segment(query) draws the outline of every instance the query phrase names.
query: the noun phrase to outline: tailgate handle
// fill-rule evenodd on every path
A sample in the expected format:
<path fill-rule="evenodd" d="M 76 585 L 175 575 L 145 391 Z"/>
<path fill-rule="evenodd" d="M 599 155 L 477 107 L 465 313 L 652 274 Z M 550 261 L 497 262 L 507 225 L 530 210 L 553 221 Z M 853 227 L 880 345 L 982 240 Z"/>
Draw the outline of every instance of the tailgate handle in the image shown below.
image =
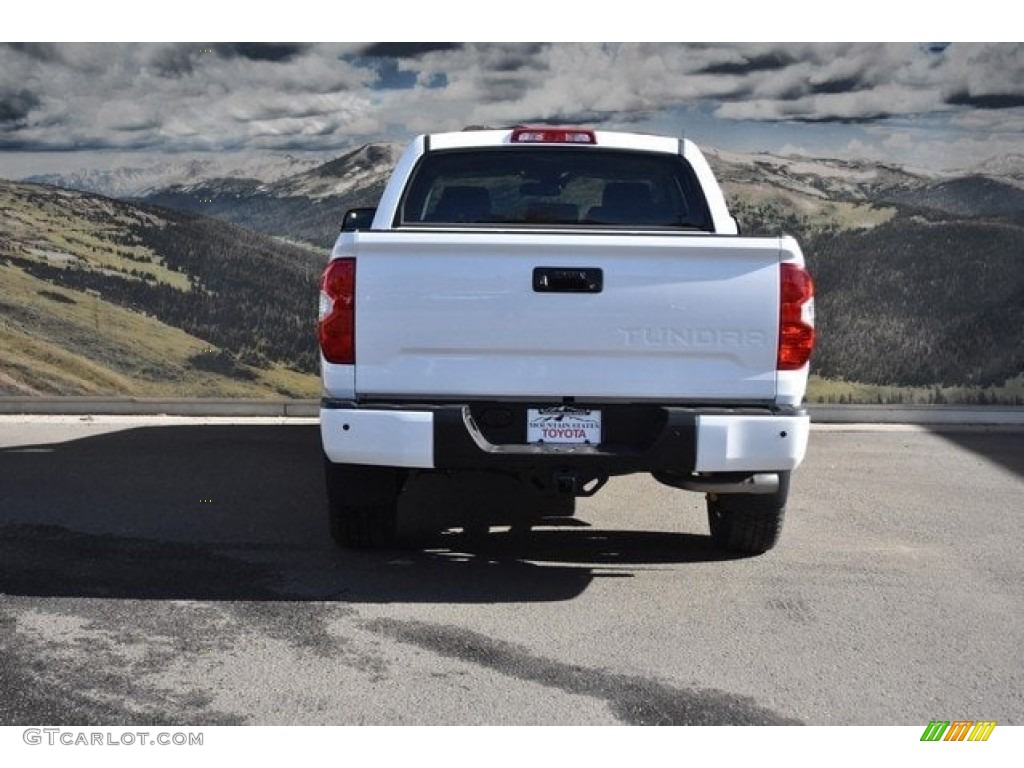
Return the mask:
<path fill-rule="evenodd" d="M 600 293 L 603 288 L 603 271 L 599 268 L 568 268 L 536 267 L 533 271 L 533 291 L 538 292 L 579 293 Z"/>

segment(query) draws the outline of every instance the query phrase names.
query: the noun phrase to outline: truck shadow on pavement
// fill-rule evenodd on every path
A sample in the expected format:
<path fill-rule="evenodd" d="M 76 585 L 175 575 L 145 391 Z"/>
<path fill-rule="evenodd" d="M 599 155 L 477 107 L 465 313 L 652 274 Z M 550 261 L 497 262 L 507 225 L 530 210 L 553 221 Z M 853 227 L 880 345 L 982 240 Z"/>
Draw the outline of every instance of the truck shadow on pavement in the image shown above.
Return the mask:
<path fill-rule="evenodd" d="M 955 429 L 936 427 L 931 430 L 933 434 L 963 449 L 971 452 L 994 464 L 1012 472 L 1019 478 L 1024 478 L 1024 431 L 1016 427 L 1008 430 L 986 429 Z"/>
<path fill-rule="evenodd" d="M 542 528 L 521 537 L 497 533 L 477 541 L 452 533 L 421 538 L 413 548 L 376 552 L 338 551 L 327 536 L 319 435 L 316 425 L 191 425 L 139 427 L 61 442 L 0 448 L 0 594 L 32 596 L 218 600 L 321 600 L 347 602 L 480 602 L 569 600 L 578 595 L 596 578 L 630 577 L 642 565 L 730 559 L 712 548 L 708 537 L 686 534 L 592 529 L 574 520 L 574 527 Z"/>

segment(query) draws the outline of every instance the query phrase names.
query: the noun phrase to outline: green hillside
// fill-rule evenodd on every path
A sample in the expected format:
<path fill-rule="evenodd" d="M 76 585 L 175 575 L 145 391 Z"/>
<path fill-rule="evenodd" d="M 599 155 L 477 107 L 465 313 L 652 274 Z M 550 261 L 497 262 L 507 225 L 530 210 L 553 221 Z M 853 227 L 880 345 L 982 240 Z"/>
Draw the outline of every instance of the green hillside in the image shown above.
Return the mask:
<path fill-rule="evenodd" d="M 1024 370 L 1024 227 L 1003 220 L 947 219 L 905 214 L 877 228 L 854 235 L 827 235 L 811 240 L 810 262 L 818 289 L 818 319 L 821 341 L 815 352 L 815 371 L 822 375 L 890 385 L 1000 385 Z"/>
<path fill-rule="evenodd" d="M 200 217 L 138 207 L 97 196 L 50 187 L 0 181 L 0 394 L 271 397 L 276 396 L 313 396 L 318 391 L 312 325 L 320 257 L 245 230 Z"/>
<path fill-rule="evenodd" d="M 934 403 L 1020 403 L 1024 394 L 1024 229 L 1023 211 L 978 195 L 979 183 L 921 186 L 916 194 L 879 192 L 875 199 L 857 190 L 831 190 L 829 195 L 743 180 L 725 183 L 730 205 L 746 235 L 793 235 L 800 241 L 815 281 L 818 340 L 812 362 L 809 402 Z M 917 207 L 898 201 L 913 199 Z"/>

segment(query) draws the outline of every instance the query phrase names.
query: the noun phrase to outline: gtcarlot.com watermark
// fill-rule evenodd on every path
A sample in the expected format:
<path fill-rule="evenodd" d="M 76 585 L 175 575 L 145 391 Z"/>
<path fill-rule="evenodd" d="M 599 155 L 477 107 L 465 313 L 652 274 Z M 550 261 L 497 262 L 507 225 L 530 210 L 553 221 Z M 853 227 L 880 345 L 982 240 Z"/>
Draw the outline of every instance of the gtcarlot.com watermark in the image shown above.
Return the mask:
<path fill-rule="evenodd" d="M 202 746 L 204 733 L 180 732 L 123 731 L 117 732 L 47 727 L 45 728 L 26 728 L 22 734 L 22 740 L 29 745 L 68 746 Z"/>

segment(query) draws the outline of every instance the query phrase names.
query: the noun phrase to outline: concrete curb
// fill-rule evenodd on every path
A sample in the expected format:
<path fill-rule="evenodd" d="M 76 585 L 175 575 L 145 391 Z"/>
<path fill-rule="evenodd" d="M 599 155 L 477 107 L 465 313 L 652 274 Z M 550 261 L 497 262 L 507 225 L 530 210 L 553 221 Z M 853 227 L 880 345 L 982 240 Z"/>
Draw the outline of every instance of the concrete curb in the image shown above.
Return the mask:
<path fill-rule="evenodd" d="M 314 417 L 319 415 L 319 400 L 271 400 L 220 398 L 181 398 L 177 399 L 161 398 L 111 397 L 106 398 L 88 397 L 61 397 L 55 398 L 26 396 L 28 397 L 0 397 L 0 414 L 17 415 L 140 415 L 219 416 Z"/>
<path fill-rule="evenodd" d="M 0 415 L 156 415 L 210 417 L 317 417 L 319 413 L 319 400 L 276 400 L 212 398 L 59 397 L 0 397 Z M 1000 426 L 1024 426 L 1024 407 L 984 406 L 815 405 L 808 405 L 813 424 L 884 424 Z"/>
<path fill-rule="evenodd" d="M 1024 426 L 1024 407 L 1002 406 L 956 406 L 936 405 L 932 406 L 882 405 L 807 405 L 813 423 L 830 424 L 907 424 L 927 426 L 956 425 L 987 426 Z"/>

